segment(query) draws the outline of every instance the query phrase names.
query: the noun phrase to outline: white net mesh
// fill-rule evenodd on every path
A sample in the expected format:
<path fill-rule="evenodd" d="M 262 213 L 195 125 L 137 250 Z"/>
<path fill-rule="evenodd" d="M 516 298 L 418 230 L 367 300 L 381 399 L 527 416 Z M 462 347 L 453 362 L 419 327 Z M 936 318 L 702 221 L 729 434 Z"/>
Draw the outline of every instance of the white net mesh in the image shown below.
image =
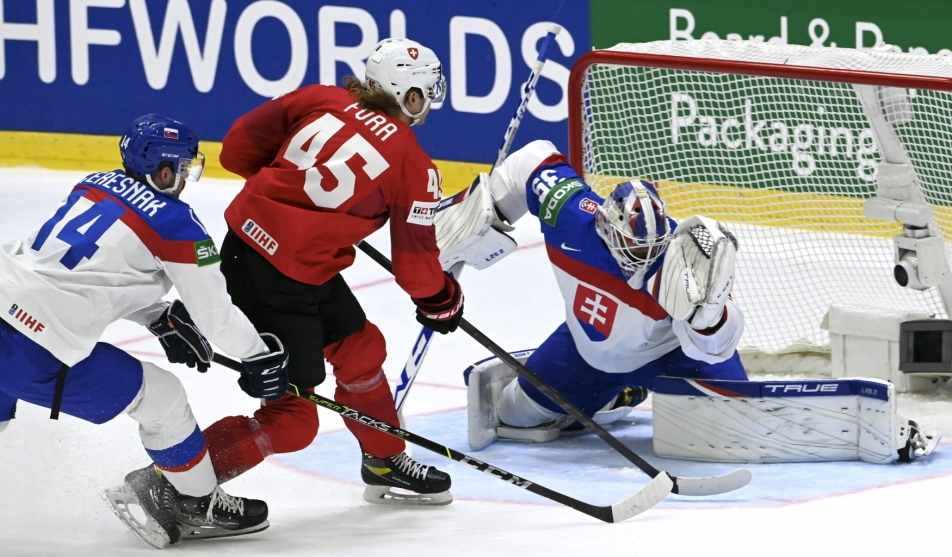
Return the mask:
<path fill-rule="evenodd" d="M 881 158 L 862 107 L 851 84 L 706 71 L 675 70 L 624 64 L 613 58 L 612 64 L 596 64 L 583 69 L 581 105 L 570 109 L 570 119 L 580 119 L 582 162 L 586 179 L 603 196 L 622 180 L 641 178 L 655 182 L 673 217 L 680 219 L 698 213 L 723 221 L 741 242 L 734 295 L 746 314 L 747 328 L 740 348 L 772 353 L 803 349 L 824 349 L 830 342 L 820 323 L 833 302 L 945 315 L 943 303 L 935 288 L 922 292 L 900 288 L 892 279 L 893 256 L 892 236 L 902 233 L 900 224 L 865 218 L 862 203 L 876 192 L 875 171 Z M 910 75 L 952 77 L 952 61 L 944 57 L 744 42 L 705 40 L 616 45 L 613 51 Z M 949 242 L 952 225 L 952 97 L 950 93 L 921 88 L 909 91 L 912 120 L 894 127 L 915 167 L 923 193 L 936 212 L 936 226 Z"/>

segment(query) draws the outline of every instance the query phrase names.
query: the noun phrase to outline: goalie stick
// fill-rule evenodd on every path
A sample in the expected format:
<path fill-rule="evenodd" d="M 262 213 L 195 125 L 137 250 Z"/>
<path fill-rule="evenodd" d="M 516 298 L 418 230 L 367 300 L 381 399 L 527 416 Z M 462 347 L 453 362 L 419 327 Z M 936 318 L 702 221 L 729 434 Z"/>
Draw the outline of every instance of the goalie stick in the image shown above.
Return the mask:
<path fill-rule="evenodd" d="M 510 354 L 496 344 L 463 318 L 458 326 L 481 344 L 564 410 L 588 429 L 594 432 L 608 444 L 645 473 L 655 480 L 663 476 L 669 476 L 673 483 L 671 493 L 690 496 L 703 496 L 720 494 L 736 490 L 748 484 L 751 479 L 751 473 L 745 469 L 736 470 L 726 475 L 704 478 L 676 477 L 659 470 L 640 457 L 583 412 L 579 408 L 519 362 Z M 392 264 L 388 258 L 364 241 L 357 245 L 361 250 L 392 274 Z"/>
<path fill-rule="evenodd" d="M 521 101 L 505 132 L 502 145 L 498 151 L 490 173 L 502 164 L 509 152 L 541 73 L 547 58 L 548 49 L 562 28 L 552 23 L 539 49 L 537 59 L 533 66 L 529 77 L 522 90 Z M 404 425 L 402 408 L 411 387 L 429 348 L 434 331 L 424 326 L 418 335 L 405 365 L 400 375 L 400 382 L 394 390 L 394 400 L 400 423 Z M 455 204 L 458 197 L 467 195 L 470 188 L 468 188 L 442 201 L 436 210 L 440 211 Z M 458 269 L 449 271 L 458 279 L 462 271 L 462 264 Z"/>
<path fill-rule="evenodd" d="M 289 384 L 288 393 L 309 401 L 320 407 L 325 408 L 344 417 L 451 459 L 510 484 L 544 497 L 588 515 L 608 523 L 620 522 L 637 515 L 651 508 L 663 499 L 673 490 L 672 478 L 662 472 L 637 493 L 618 503 L 606 506 L 592 505 L 550 489 L 487 463 L 403 429 L 384 422 L 357 410 L 337 403 L 333 400 L 307 391 L 300 391 L 294 384 Z M 244 372 L 244 365 L 216 353 L 213 358 L 214 362 L 235 371 Z"/>

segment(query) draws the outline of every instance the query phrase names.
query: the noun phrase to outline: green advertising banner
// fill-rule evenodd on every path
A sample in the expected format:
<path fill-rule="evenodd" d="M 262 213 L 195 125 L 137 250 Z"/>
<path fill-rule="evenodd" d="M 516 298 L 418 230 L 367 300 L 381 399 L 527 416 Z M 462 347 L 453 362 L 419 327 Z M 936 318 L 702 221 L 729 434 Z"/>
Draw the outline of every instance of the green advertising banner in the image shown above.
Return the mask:
<path fill-rule="evenodd" d="M 591 36 L 595 48 L 606 48 L 621 42 L 642 42 L 670 39 L 682 40 L 712 38 L 779 42 L 789 44 L 835 46 L 851 48 L 870 48 L 880 41 L 900 47 L 903 52 L 952 55 L 952 34 L 949 29 L 952 18 L 952 2 L 945 0 L 776 0 L 762 3 L 753 3 L 746 0 L 591 0 Z"/>

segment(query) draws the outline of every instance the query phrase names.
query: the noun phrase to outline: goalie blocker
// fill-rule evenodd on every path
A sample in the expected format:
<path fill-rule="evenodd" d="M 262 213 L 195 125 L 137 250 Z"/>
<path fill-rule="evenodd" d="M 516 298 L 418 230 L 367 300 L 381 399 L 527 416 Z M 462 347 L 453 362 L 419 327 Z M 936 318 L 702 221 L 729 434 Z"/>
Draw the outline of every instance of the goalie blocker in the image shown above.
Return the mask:
<path fill-rule="evenodd" d="M 873 379 L 847 379 L 772 381 L 697 380 L 660 377 L 655 381 L 653 399 L 654 449 L 657 456 L 712 462 L 797 462 L 859 460 L 874 463 L 888 463 L 898 460 L 907 461 L 930 454 L 942 436 L 935 433 L 921 433 L 916 423 L 897 414 L 895 390 L 891 383 Z"/>
<path fill-rule="evenodd" d="M 490 178 L 487 173 L 481 173 L 470 187 L 455 195 L 440 202 L 435 219 L 438 246 L 440 250 L 440 261 L 444 271 L 450 271 L 456 264 L 463 263 L 480 270 L 488 267 L 516 250 L 517 242 L 505 233 L 515 229 L 505 224 L 497 217 L 488 185 Z"/>

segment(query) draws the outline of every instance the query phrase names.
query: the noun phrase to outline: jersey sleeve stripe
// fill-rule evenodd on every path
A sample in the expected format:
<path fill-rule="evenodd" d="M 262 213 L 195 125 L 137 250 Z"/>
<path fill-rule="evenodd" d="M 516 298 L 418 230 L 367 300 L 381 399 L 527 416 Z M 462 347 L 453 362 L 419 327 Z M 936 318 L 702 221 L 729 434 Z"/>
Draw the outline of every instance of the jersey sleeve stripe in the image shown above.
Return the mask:
<path fill-rule="evenodd" d="M 197 263 L 195 248 L 195 241 L 165 240 L 146 222 L 136 213 L 127 209 L 120 219 L 124 224 L 130 228 L 133 232 L 154 255 L 163 261 L 178 263 L 193 264 Z M 86 192 L 83 196 L 91 201 L 96 202 L 109 198 L 124 206 L 121 200 L 110 194 L 101 190 L 86 187 Z"/>
<path fill-rule="evenodd" d="M 546 248 L 549 258 L 553 265 L 579 280 L 592 285 L 610 294 L 655 321 L 661 321 L 669 316 L 656 300 L 642 290 L 635 290 L 623 281 L 601 270 L 571 258 L 560 250 L 546 242 Z"/>

